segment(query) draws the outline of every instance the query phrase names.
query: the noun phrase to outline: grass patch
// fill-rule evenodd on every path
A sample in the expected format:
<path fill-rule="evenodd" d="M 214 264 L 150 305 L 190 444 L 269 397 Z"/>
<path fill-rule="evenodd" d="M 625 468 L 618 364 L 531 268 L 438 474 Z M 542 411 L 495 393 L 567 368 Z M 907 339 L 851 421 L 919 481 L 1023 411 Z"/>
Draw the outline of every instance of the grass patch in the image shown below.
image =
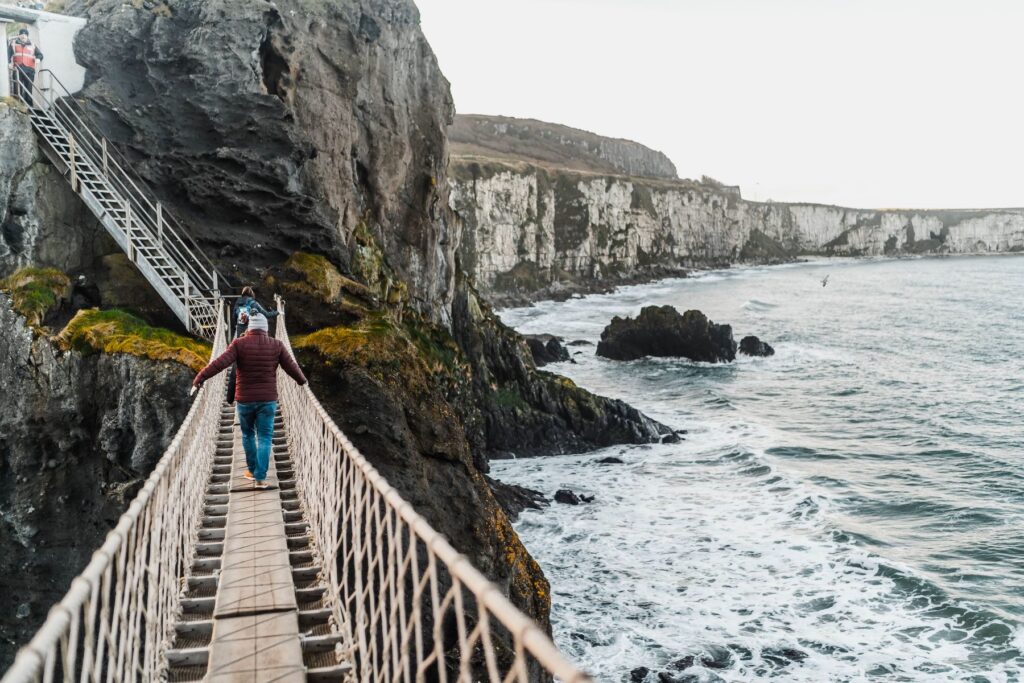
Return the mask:
<path fill-rule="evenodd" d="M 123 310 L 115 309 L 102 311 L 98 309 L 80 310 L 56 338 L 58 345 L 65 350 L 74 350 L 84 353 L 125 353 L 153 360 L 168 360 L 178 362 L 197 372 L 205 366 L 211 356 L 211 344 L 181 335 L 166 329 L 150 326 L 142 319 Z"/>
<path fill-rule="evenodd" d="M 11 296 L 13 307 L 18 313 L 26 318 L 30 325 L 37 327 L 41 326 L 45 317 L 59 303 L 60 299 L 68 296 L 70 283 L 68 276 L 59 270 L 51 268 L 30 268 L 21 269 L 0 282 L 0 288 Z"/>

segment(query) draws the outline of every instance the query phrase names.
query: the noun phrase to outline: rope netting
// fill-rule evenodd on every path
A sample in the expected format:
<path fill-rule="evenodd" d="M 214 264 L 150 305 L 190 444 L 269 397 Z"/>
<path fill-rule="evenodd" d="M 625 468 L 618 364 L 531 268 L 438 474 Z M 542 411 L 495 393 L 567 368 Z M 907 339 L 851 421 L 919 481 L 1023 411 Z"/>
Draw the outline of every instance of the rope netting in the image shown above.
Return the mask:
<path fill-rule="evenodd" d="M 1 683 L 36 681 L 100 681 L 157 680 L 164 670 L 164 653 L 171 643 L 183 585 L 188 578 L 203 511 L 206 488 L 210 479 L 225 387 L 224 373 L 204 384 L 177 433 L 133 502 L 60 602 L 52 608 L 46 620 L 30 642 L 22 648 Z M 214 357 L 225 349 L 225 316 L 220 309 L 213 348 Z"/>
<path fill-rule="evenodd" d="M 567 660 L 538 625 L 518 609 L 414 510 L 356 449 L 328 415 L 308 385 L 301 387 L 282 375 L 278 384 L 288 443 L 296 474 L 297 488 L 328 591 L 325 600 L 344 639 L 343 654 L 353 666 L 354 679 L 361 682 L 424 681 L 487 681 L 494 683 L 558 680 L 569 682 L 590 681 L 588 676 Z M 291 349 L 280 300 L 276 335 Z"/>

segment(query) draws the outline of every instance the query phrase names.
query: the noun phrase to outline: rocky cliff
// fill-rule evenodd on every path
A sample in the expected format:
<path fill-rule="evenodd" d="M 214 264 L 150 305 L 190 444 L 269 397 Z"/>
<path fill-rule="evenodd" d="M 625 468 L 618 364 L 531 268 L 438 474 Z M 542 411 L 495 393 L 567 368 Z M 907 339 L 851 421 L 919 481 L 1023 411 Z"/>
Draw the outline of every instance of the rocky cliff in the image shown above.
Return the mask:
<path fill-rule="evenodd" d="M 604 289 L 619 284 L 682 273 L 693 267 L 724 266 L 741 262 L 772 263 L 809 255 L 873 256 L 877 255 L 990 253 L 1024 251 L 1024 209 L 962 210 L 863 210 L 811 204 L 758 203 L 744 200 L 737 190 L 712 181 L 670 180 L 618 173 L 583 171 L 569 167 L 555 168 L 546 160 L 529 156 L 494 159 L 470 154 L 451 157 L 452 205 L 466 222 L 461 256 L 481 292 L 497 301 L 512 302 Z"/>
<path fill-rule="evenodd" d="M 71 0 L 67 10 L 90 19 L 74 44 L 79 60 L 90 69 L 80 99 L 109 138 L 116 140 L 168 207 L 184 218 L 213 257 L 239 281 L 254 282 L 262 299 L 279 292 L 286 297 L 298 355 L 326 407 L 368 457 L 426 517 L 540 624 L 548 624 L 549 592 L 542 572 L 515 535 L 484 474 L 493 455 L 579 451 L 613 443 L 656 441 L 666 430 L 624 404 L 597 397 L 556 375 L 537 371 L 523 339 L 500 323 L 461 272 L 456 252 L 462 228 L 448 204 L 446 128 L 453 114 L 448 86 L 419 28 L 419 16 L 411 0 L 303 0 L 283 10 L 264 0 L 178 0 L 169 3 Z M 104 307 L 120 293 L 114 285 L 133 272 L 106 266 L 117 255 L 103 253 L 69 269 L 86 268 Z M 29 204 L 17 217 L 20 234 L 29 234 L 41 207 Z M 38 250 L 18 261 L 48 266 Z M 99 425 L 82 425 L 83 438 L 99 434 Z M 72 227 L 75 234 L 92 229 L 88 220 Z M 27 473 L 17 486 L 34 487 Z M 12 355 L 10 365 L 24 365 L 22 356 Z M 27 165 L 47 168 L 35 155 Z M 8 187 L 29 187 L 22 178 Z M 33 240 L 41 248 L 51 239 Z"/>
<path fill-rule="evenodd" d="M 11 661 L 18 645 L 23 644 L 69 587 L 71 579 L 81 571 L 138 490 L 175 433 L 188 408 L 187 391 L 193 372 L 177 362 L 155 362 L 124 354 L 86 354 L 60 351 L 44 336 L 35 334 L 12 308 L 6 295 L 0 295 L 0 486 L 0 568 L 4 590 L 0 592 L 0 670 Z"/>

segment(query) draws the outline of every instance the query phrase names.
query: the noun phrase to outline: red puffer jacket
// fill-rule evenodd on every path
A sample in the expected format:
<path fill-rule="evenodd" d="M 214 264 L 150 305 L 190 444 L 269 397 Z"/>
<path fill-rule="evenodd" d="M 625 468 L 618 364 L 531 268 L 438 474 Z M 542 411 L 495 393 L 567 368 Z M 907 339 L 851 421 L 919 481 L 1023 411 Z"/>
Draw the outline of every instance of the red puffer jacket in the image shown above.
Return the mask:
<path fill-rule="evenodd" d="M 277 387 L 277 369 L 279 365 L 300 385 L 306 384 L 306 378 L 281 341 L 270 337 L 264 330 L 251 330 L 241 337 L 233 341 L 224 353 L 212 361 L 198 373 L 193 384 L 197 386 L 237 362 L 237 378 L 236 401 L 240 403 L 249 403 L 273 401 L 278 400 Z"/>

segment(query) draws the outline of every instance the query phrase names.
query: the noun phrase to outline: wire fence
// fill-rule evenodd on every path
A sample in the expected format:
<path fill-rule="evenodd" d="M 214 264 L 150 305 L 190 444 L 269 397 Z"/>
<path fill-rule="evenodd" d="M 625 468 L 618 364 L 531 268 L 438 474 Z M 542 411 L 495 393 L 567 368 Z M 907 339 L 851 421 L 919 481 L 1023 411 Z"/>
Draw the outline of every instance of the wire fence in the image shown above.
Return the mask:
<path fill-rule="evenodd" d="M 344 436 L 309 388 L 280 377 L 279 392 L 299 494 L 329 590 L 326 601 L 345 640 L 344 650 L 359 682 L 427 681 L 487 681 L 494 683 L 559 680 L 569 682 L 591 681 L 590 677 L 566 659 L 537 624 L 519 610 L 414 510 Z M 276 335 L 291 351 L 281 300 Z"/>
<path fill-rule="evenodd" d="M 62 600 L 52 608 L 45 622 L 29 643 L 21 649 L 1 683 L 23 683 L 33 681 L 157 681 L 164 670 L 164 653 L 170 645 L 183 588 L 190 573 L 208 481 L 211 474 L 226 377 L 223 373 L 204 384 L 177 433 L 143 487 Z M 225 316 L 220 306 L 213 350 L 215 356 L 225 349 Z"/>

